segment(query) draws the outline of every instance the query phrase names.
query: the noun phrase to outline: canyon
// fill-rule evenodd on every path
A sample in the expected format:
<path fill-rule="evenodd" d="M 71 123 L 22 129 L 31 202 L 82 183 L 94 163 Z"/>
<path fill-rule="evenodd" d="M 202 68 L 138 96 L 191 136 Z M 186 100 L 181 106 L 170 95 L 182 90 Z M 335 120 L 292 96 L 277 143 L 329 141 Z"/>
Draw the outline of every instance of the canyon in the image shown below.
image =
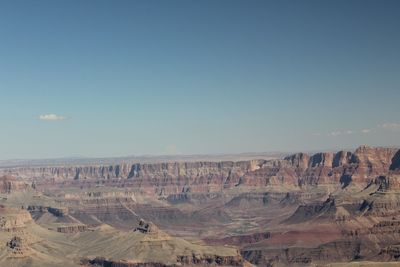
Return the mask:
<path fill-rule="evenodd" d="M 98 165 L 92 162 L 61 165 L 29 165 L 0 167 L 0 265 L 20 266 L 55 266 L 61 263 L 65 266 L 193 266 L 340 266 L 344 264 L 370 264 L 374 266 L 395 266 L 400 258 L 400 149 L 362 146 L 352 151 L 324 152 L 311 154 L 300 153 L 274 158 L 257 158 L 222 161 L 195 161 L 136 162 L 124 161 Z"/>

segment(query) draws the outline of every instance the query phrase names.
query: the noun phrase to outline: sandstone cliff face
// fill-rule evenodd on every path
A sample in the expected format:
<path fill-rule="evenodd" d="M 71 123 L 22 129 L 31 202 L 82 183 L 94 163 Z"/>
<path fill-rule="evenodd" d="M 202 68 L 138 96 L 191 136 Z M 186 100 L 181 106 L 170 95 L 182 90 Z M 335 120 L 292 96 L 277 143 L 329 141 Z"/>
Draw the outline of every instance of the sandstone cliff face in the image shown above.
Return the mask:
<path fill-rule="evenodd" d="M 374 148 L 362 146 L 354 152 L 342 151 L 335 153 L 318 153 L 311 156 L 300 153 L 287 157 L 282 160 L 271 160 L 264 163 L 261 168 L 245 175 L 241 183 L 261 186 L 262 185 L 290 185 L 294 186 L 317 185 L 339 185 L 345 187 L 352 183 L 360 184 L 361 186 L 365 186 L 378 176 L 389 174 L 389 167 L 393 165 L 392 161 L 397 149 L 385 148 Z"/>
<path fill-rule="evenodd" d="M 25 244 L 27 243 L 24 239 L 19 236 L 15 236 L 5 244 L 9 253 L 9 257 L 16 258 L 23 258 L 29 256 L 31 253 L 31 249 L 29 248 L 29 244 Z"/>
<path fill-rule="evenodd" d="M 400 170 L 400 149 L 394 156 L 392 159 L 392 160 L 391 164 L 390 169 L 394 171 L 396 170 Z"/>
<path fill-rule="evenodd" d="M 257 243 L 266 239 L 268 239 L 272 236 L 270 232 L 258 232 L 260 233 L 256 233 L 244 235 L 238 235 L 226 237 L 221 239 L 215 238 L 216 239 L 211 238 L 203 239 L 209 244 L 216 244 L 223 245 L 228 244 L 238 246 L 244 246 L 242 245 Z"/>
<path fill-rule="evenodd" d="M 303 153 L 295 154 L 279 160 L 257 160 L 237 162 L 189 162 L 142 164 L 122 164 L 110 166 L 45 167 L 41 167 L 2 169 L 0 173 L 9 173 L 19 177 L 37 180 L 39 184 L 43 182 L 62 183 L 69 183 L 79 185 L 95 184 L 101 182 L 106 185 L 136 187 L 146 192 L 151 193 L 171 195 L 189 192 L 194 193 L 214 192 L 227 188 L 238 186 L 291 186 L 298 187 L 307 186 L 330 185 L 345 187 L 351 184 L 357 184 L 365 186 L 379 176 L 384 176 L 399 169 L 400 151 L 390 148 L 374 148 L 363 146 L 353 152 L 343 151 L 335 153 L 318 153 L 311 156 Z"/>
<path fill-rule="evenodd" d="M 17 181 L 15 178 L 15 177 L 9 175 L 5 175 L 1 177 L 0 178 L 0 193 L 4 193 L 8 194 L 13 192 L 16 191 L 22 191 L 26 190 L 29 186 L 25 183 L 22 181 Z"/>
<path fill-rule="evenodd" d="M 391 245 L 393 246 L 389 246 L 383 249 L 382 249 L 377 258 L 380 260 L 385 261 L 399 261 L 400 257 L 400 246 L 398 245 Z"/>
<path fill-rule="evenodd" d="M 23 210 L 6 208 L 7 207 L 0 206 L 0 232 L 3 231 L 8 232 L 12 232 L 25 228 L 26 224 L 32 222 L 32 218 L 31 216 L 27 211 Z"/>
<path fill-rule="evenodd" d="M 140 220 L 136 228 L 132 231 L 122 233 L 110 226 L 104 225 L 94 228 L 92 232 L 80 232 L 72 236 L 74 242 L 84 247 L 79 252 L 82 263 L 86 266 L 121 266 L 125 267 L 148 266 L 150 267 L 155 266 L 244 266 L 245 262 L 236 248 L 223 246 L 209 246 L 191 243 L 180 238 L 173 237 L 161 230 L 152 223 L 148 221 Z M 98 248 L 102 246 L 104 251 L 100 254 Z"/>
<path fill-rule="evenodd" d="M 360 241 L 353 241 L 337 240 L 337 241 L 326 243 L 314 248 L 291 247 L 283 250 L 281 249 L 271 249 L 267 248 L 255 249 L 242 249 L 242 256 L 257 266 L 314 266 L 322 263 L 343 262 L 348 262 L 357 259 L 360 251 Z"/>
<path fill-rule="evenodd" d="M 93 259 L 83 259 L 81 262 L 87 266 L 91 266 L 114 267 L 166 267 L 189 266 L 244 266 L 245 264 L 243 260 L 240 256 L 241 255 L 233 256 L 203 255 L 199 255 L 193 254 L 194 255 L 186 256 L 188 255 L 177 256 L 177 263 L 173 264 L 167 264 L 155 262 L 139 263 L 115 260 L 108 259 L 101 257 L 97 257 Z"/>
<path fill-rule="evenodd" d="M 363 146 L 356 150 L 351 159 L 351 163 L 356 166 L 355 171 L 352 176 L 352 180 L 357 182 L 361 182 L 368 178 L 381 175 L 387 174 L 393 158 L 397 150 L 389 148 L 374 148 Z"/>
<path fill-rule="evenodd" d="M 56 231 L 60 233 L 64 233 L 68 234 L 81 232 L 88 231 L 88 229 L 87 225 L 67 225 L 65 226 L 61 226 L 57 227 Z"/>
<path fill-rule="evenodd" d="M 379 185 L 379 186 L 378 190 L 381 192 L 386 192 L 399 190 L 400 188 L 400 175 L 391 173 L 393 174 L 391 174 L 386 176 L 379 176 L 374 180 L 374 184 Z"/>

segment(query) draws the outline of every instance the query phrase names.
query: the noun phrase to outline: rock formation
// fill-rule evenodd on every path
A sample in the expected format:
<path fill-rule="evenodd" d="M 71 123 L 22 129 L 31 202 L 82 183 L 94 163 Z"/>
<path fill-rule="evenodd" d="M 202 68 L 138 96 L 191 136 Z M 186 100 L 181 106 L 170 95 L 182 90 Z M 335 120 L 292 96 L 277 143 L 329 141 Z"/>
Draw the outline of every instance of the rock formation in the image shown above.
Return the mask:
<path fill-rule="evenodd" d="M 29 186 L 25 182 L 21 181 L 18 181 L 15 177 L 8 175 L 2 175 L 4 176 L 0 177 L 0 193 L 10 194 L 11 193 L 15 191 L 22 191 L 26 190 Z"/>
<path fill-rule="evenodd" d="M 0 179 L 0 240 L 5 252 L 0 249 L 0 265 L 8 266 L 13 255 L 25 255 L 18 264 L 26 264 L 31 261 L 56 266 L 60 262 L 74 266 L 81 263 L 90 266 L 178 266 L 187 265 L 240 266 L 247 265 L 245 259 L 258 266 L 317 266 L 335 262 L 342 263 L 364 261 L 399 261 L 400 219 L 400 150 L 391 148 L 375 148 L 363 146 L 353 151 L 323 152 L 314 154 L 298 153 L 279 159 L 265 159 L 235 162 L 184 162 L 119 164 L 107 166 L 14 167 L 0 170 L 5 176 Z M 72 258 L 82 262 L 71 262 Z M 31 189 L 27 184 L 35 184 Z"/>
<path fill-rule="evenodd" d="M 215 192 L 228 188 L 232 188 L 236 186 L 292 186 L 297 187 L 308 186 L 329 185 L 345 187 L 351 184 L 357 184 L 361 186 L 365 186 L 378 176 L 387 175 L 398 168 L 400 155 L 398 149 L 386 148 L 374 148 L 363 146 L 352 152 L 341 151 L 336 153 L 319 153 L 312 155 L 301 153 L 296 154 L 277 160 L 256 160 L 237 162 L 188 162 L 141 164 L 123 164 L 108 166 L 52 167 L 19 167 L 8 169 L 0 169 L 0 172 L 9 173 L 18 177 L 31 179 L 37 181 L 37 186 L 47 187 L 57 184 L 68 184 L 82 187 L 102 185 L 107 186 L 119 186 L 140 188 L 145 192 L 163 195 L 178 194 L 184 192 L 200 193 Z"/>

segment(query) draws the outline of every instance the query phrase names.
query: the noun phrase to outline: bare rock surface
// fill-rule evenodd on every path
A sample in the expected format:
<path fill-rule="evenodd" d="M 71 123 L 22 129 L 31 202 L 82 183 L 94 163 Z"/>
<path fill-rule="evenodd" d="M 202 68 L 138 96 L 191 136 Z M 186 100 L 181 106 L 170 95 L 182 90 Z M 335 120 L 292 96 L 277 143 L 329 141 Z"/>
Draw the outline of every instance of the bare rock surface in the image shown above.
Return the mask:
<path fill-rule="evenodd" d="M 400 258 L 398 249 L 400 237 L 400 174 L 398 149 L 362 146 L 354 151 L 324 152 L 312 154 L 298 153 L 278 159 L 256 159 L 240 161 L 225 161 L 122 163 L 110 165 L 27 166 L 0 169 L 3 176 L 0 180 L 0 266 L 117 266 L 248 266 L 252 264 L 260 266 L 340 266 L 347 263 L 383 266 L 383 262 L 396 263 Z"/>

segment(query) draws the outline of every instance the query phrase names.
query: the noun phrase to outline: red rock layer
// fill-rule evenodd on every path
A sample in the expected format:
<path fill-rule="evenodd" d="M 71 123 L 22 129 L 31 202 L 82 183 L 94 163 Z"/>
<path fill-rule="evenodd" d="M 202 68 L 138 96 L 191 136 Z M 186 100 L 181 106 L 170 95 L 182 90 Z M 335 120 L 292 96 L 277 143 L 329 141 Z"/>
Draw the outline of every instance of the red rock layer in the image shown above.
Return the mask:
<path fill-rule="evenodd" d="M 23 178 L 33 178 L 40 182 L 64 183 L 80 186 L 95 186 L 99 183 L 106 185 L 121 186 L 141 188 L 144 192 L 170 195 L 188 192 L 199 193 L 218 191 L 222 189 L 241 185 L 250 186 L 291 186 L 300 187 L 308 185 L 314 186 L 321 185 L 335 185 L 345 187 L 353 183 L 365 186 L 379 176 L 385 176 L 398 170 L 400 154 L 397 149 L 387 148 L 374 148 L 363 146 L 353 152 L 343 151 L 335 153 L 319 153 L 312 155 L 300 153 L 289 156 L 283 159 L 273 160 L 257 160 L 237 162 L 192 162 L 141 164 L 123 164 L 111 166 L 48 167 L 17 168 L 2 170 Z"/>

